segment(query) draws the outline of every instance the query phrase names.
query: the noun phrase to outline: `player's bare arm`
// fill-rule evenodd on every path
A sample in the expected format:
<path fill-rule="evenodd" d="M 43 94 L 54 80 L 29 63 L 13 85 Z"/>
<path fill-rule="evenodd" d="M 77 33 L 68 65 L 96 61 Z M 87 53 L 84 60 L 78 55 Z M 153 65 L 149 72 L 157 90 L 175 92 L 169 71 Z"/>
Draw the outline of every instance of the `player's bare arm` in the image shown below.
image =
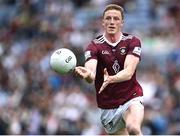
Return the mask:
<path fill-rule="evenodd" d="M 125 58 L 124 69 L 116 74 L 117 75 L 112 76 L 113 83 L 114 82 L 119 82 L 126 81 L 131 79 L 134 73 L 139 62 L 139 58 L 133 55 L 127 55 L 126 60 Z"/>
<path fill-rule="evenodd" d="M 125 61 L 124 65 L 124 69 L 117 73 L 116 75 L 110 76 L 109 75 L 106 69 L 105 68 L 104 75 L 104 81 L 100 89 L 99 93 L 101 93 L 108 84 L 113 83 L 126 81 L 131 79 L 134 73 L 139 62 L 139 58 L 133 55 L 127 55 Z"/>
<path fill-rule="evenodd" d="M 93 59 L 91 59 L 85 63 L 85 67 L 79 66 L 75 68 L 75 72 L 82 78 L 86 80 L 88 83 L 92 83 L 95 79 L 96 72 L 97 60 Z"/>

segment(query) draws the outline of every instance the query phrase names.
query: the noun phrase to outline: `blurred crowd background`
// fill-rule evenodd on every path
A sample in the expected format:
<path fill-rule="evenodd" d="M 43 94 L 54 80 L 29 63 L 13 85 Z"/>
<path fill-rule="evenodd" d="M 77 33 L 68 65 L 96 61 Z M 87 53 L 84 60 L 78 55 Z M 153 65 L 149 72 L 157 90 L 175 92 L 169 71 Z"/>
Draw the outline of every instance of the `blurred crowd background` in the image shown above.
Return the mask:
<path fill-rule="evenodd" d="M 144 90 L 145 117 L 142 128 L 143 134 L 147 135 L 156 134 L 154 135 L 180 134 L 180 37 L 180 5 L 179 0 L 0 0 L 0 134 L 45 134 L 94 135 L 105 134 L 100 121 L 100 114 L 96 104 L 95 92 L 93 86 L 88 84 L 74 75 L 61 76 L 51 70 L 49 63 L 49 57 L 55 49 L 65 47 L 73 50 L 78 59 L 78 65 L 83 65 L 84 61 L 83 51 L 90 41 L 102 32 L 101 21 L 102 12 L 107 4 L 114 3 L 121 5 L 125 10 L 125 18 L 124 31 L 140 37 L 142 42 L 142 59 L 138 67 L 137 73 L 138 79 Z"/>

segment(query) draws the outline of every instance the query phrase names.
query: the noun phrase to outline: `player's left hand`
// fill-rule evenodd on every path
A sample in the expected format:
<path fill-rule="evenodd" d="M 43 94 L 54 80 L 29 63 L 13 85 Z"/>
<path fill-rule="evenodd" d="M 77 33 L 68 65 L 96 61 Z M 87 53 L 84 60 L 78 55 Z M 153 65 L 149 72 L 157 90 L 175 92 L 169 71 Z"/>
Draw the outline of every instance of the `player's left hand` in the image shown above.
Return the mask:
<path fill-rule="evenodd" d="M 109 77 L 109 75 L 106 68 L 104 70 L 104 81 L 100 89 L 99 94 L 103 91 L 108 84 L 112 83 L 112 79 L 110 75 Z"/>

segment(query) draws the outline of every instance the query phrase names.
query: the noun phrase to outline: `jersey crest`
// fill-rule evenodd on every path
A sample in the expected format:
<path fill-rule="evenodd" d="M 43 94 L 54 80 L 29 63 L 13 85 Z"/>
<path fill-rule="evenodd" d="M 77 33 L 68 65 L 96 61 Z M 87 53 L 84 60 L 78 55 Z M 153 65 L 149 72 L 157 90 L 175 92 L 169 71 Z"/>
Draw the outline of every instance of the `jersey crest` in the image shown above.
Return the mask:
<path fill-rule="evenodd" d="M 118 50 L 120 50 L 120 54 L 123 55 L 125 55 L 127 53 L 126 49 L 127 51 L 126 47 L 122 47 Z"/>

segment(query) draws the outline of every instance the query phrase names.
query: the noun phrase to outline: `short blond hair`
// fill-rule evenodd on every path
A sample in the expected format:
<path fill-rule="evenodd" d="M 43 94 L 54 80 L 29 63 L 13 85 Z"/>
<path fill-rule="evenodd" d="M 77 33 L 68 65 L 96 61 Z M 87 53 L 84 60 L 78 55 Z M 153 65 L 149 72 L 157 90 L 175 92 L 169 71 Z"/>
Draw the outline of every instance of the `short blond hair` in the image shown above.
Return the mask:
<path fill-rule="evenodd" d="M 117 10 L 121 12 L 122 20 L 124 20 L 124 10 L 121 6 L 114 4 L 110 4 L 108 5 L 107 5 L 103 13 L 103 18 L 104 16 L 106 11 L 110 10 L 114 10 L 112 9 Z"/>

